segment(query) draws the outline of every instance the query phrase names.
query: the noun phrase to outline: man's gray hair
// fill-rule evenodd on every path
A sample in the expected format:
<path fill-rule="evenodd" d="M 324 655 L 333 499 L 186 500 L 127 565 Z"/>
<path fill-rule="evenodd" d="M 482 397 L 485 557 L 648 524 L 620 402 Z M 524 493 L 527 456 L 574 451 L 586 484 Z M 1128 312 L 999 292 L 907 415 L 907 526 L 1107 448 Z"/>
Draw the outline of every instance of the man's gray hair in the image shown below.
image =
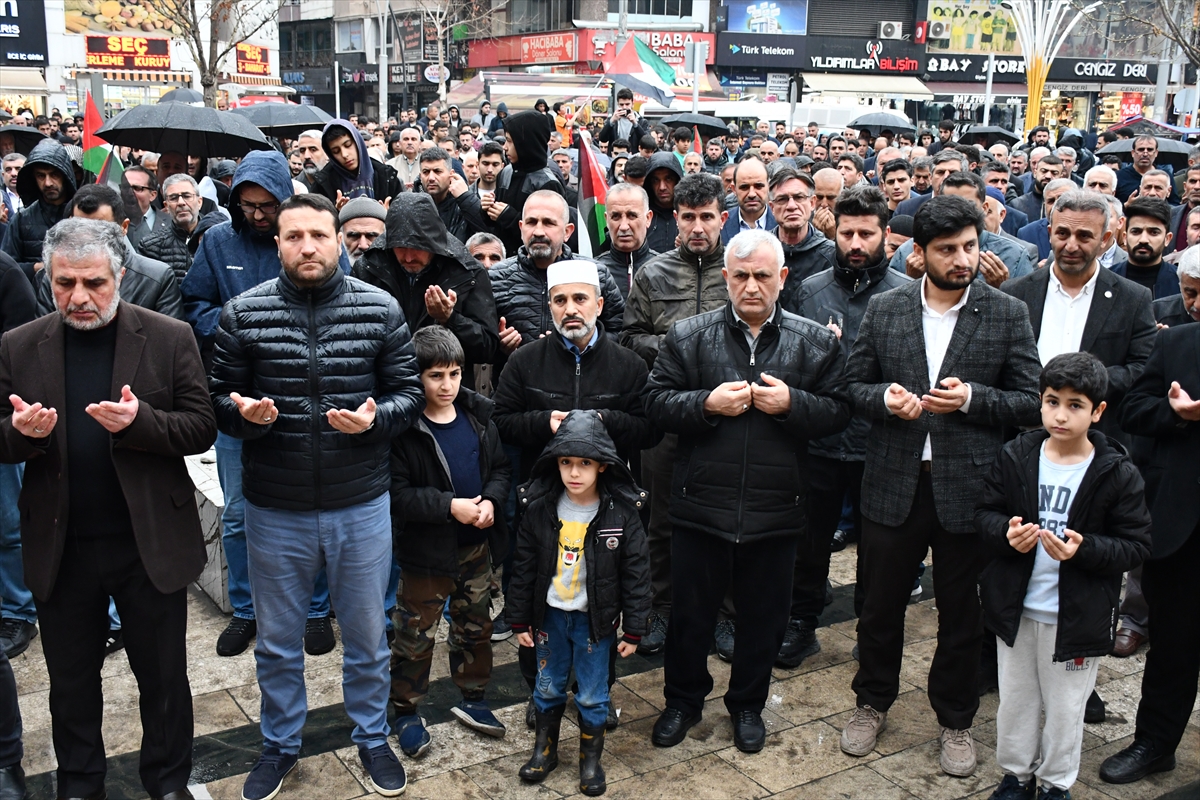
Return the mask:
<path fill-rule="evenodd" d="M 912 163 L 913 169 L 915 171 L 919 169 L 932 170 L 933 163 L 933 157 L 927 156 L 915 158 Z"/>
<path fill-rule="evenodd" d="M 1031 161 L 1035 156 L 1041 158 L 1051 154 L 1050 148 L 1043 146 L 1039 146 L 1032 149 L 1029 153 L 1029 157 Z"/>
<path fill-rule="evenodd" d="M 495 245 L 500 248 L 501 261 L 507 257 L 506 251 L 502 240 L 492 234 L 485 232 L 478 232 L 467 239 L 464 246 L 470 251 L 475 247 L 481 245 Z"/>
<path fill-rule="evenodd" d="M 1113 214 L 1116 219 L 1123 219 L 1125 215 L 1123 203 L 1119 199 L 1112 195 L 1102 195 L 1107 202 Z"/>
<path fill-rule="evenodd" d="M 640 200 L 643 211 L 649 211 L 649 202 L 648 195 L 644 188 L 635 184 L 620 182 L 608 188 L 607 193 L 608 198 L 618 197 L 624 195 L 632 194 Z"/>
<path fill-rule="evenodd" d="M 1200 246 L 1192 246 L 1183 251 L 1177 264 L 1177 270 L 1180 278 L 1187 277 L 1193 280 L 1200 281 Z"/>
<path fill-rule="evenodd" d="M 1110 184 L 1115 188 L 1117 181 L 1116 173 L 1109 167 L 1105 165 L 1097 165 L 1088 170 L 1084 176 L 1085 186 L 1093 175 L 1099 175 L 1103 174 Z"/>
<path fill-rule="evenodd" d="M 748 258 L 764 245 L 770 246 L 778 269 L 784 266 L 785 260 L 782 244 L 777 236 L 770 232 L 757 229 L 748 229 L 740 232 L 733 237 L 725 247 L 724 260 L 724 265 L 727 269 L 732 267 L 731 262 L 735 259 L 741 260 Z"/>
<path fill-rule="evenodd" d="M 53 280 L 53 267 L 56 257 L 65 258 L 68 263 L 76 263 L 99 255 L 108 259 L 115 281 L 119 284 L 128 246 L 121 227 L 113 222 L 73 217 L 62 220 L 49 229 L 43 242 L 42 257 L 49 276 Z"/>
<path fill-rule="evenodd" d="M 300 138 L 313 138 L 319 141 L 322 139 L 322 131 L 319 129 L 310 129 L 300 133 L 297 137 L 297 141 Z"/>
<path fill-rule="evenodd" d="M 1200 144 L 1191 148 L 1188 155 L 1188 159 L 1189 165 L 1194 165 L 1200 162 Z"/>
<path fill-rule="evenodd" d="M 969 163 L 966 155 L 953 148 L 946 148 L 941 150 L 932 157 L 932 164 L 935 165 L 952 161 L 957 161 L 961 166 L 961 171 L 967 171 L 969 167 Z"/>
<path fill-rule="evenodd" d="M 199 187 L 195 179 L 185 173 L 178 173 L 167 177 L 163 182 L 161 188 L 162 193 L 166 195 L 170 186 L 181 182 L 188 183 L 197 194 L 199 193 Z"/>
<path fill-rule="evenodd" d="M 19 160 L 23 162 L 28 158 L 24 155 L 17 152 L 12 152 L 2 157 L 2 163 L 7 163 Z"/>
<path fill-rule="evenodd" d="M 1079 213 L 1099 212 L 1103 215 L 1105 231 L 1108 227 L 1110 219 L 1111 207 L 1105 196 L 1098 193 L 1076 188 L 1072 188 L 1059 197 L 1053 209 L 1056 214 L 1062 211 L 1071 211 Z M 1058 180 L 1047 185 L 1046 190 L 1050 190 Z M 1074 183 L 1065 179 L 1057 179 L 1063 180 L 1075 187 Z"/>
<path fill-rule="evenodd" d="M 1165 171 L 1160 169 L 1155 168 L 1147 171 L 1142 177 L 1143 181 L 1147 177 L 1157 177 L 1161 176 L 1167 178 L 1169 187 L 1171 182 L 1171 175 Z"/>
<path fill-rule="evenodd" d="M 1070 178 L 1057 178 L 1050 181 L 1043 190 L 1043 193 L 1047 191 L 1057 191 L 1065 188 L 1069 190 L 1074 190 L 1079 188 Z"/>
<path fill-rule="evenodd" d="M 1077 153 L 1074 148 L 1067 146 L 1060 146 L 1054 151 L 1056 155 L 1060 156 L 1067 155 L 1072 159 L 1077 159 Z"/>

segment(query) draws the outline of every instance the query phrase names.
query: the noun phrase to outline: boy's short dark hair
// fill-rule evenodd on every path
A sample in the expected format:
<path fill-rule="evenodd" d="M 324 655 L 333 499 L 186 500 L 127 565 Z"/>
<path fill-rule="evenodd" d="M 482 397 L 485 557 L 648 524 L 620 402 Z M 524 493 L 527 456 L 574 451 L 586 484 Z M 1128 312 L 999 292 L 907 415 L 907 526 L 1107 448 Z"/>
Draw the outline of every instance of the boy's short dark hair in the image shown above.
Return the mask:
<path fill-rule="evenodd" d="M 1108 373 L 1102 362 L 1092 354 L 1085 352 L 1075 352 L 1062 354 L 1051 359 L 1042 370 L 1039 380 L 1039 394 L 1044 394 L 1047 389 L 1058 391 L 1069 388 L 1081 393 L 1091 401 L 1095 409 L 1105 398 L 1108 386 Z"/>
<path fill-rule="evenodd" d="M 646 158 L 640 155 L 631 155 L 626 162 L 624 173 L 627 176 L 632 178 L 643 177 L 647 176 L 649 162 Z"/>
<path fill-rule="evenodd" d="M 975 204 L 961 197 L 952 195 L 943 195 L 932 198 L 921 206 L 914 218 L 913 239 L 916 244 L 925 249 L 933 240 L 943 237 L 956 235 L 967 227 L 973 227 L 978 235 L 982 232 L 985 220 L 983 211 Z"/>
<path fill-rule="evenodd" d="M 455 335 L 441 326 L 433 325 L 418 330 L 412 337 L 420 373 L 435 367 L 462 367 L 465 362 L 465 355 L 461 344 Z"/>

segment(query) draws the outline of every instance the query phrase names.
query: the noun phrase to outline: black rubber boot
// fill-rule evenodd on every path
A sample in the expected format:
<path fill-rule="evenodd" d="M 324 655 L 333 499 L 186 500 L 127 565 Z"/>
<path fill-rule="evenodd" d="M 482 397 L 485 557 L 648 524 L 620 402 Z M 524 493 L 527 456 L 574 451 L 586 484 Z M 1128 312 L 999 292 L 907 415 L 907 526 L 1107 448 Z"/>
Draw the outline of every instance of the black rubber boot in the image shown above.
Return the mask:
<path fill-rule="evenodd" d="M 566 706 L 562 705 L 545 712 L 536 712 L 535 744 L 534 753 L 528 762 L 519 769 L 519 777 L 523 780 L 531 782 L 542 782 L 558 765 L 558 750 L 561 721 Z"/>
<path fill-rule="evenodd" d="M 580 726 L 580 791 L 587 796 L 599 796 L 605 793 L 607 787 L 605 774 L 600 762 L 603 751 L 606 730 L 604 726 L 591 728 Z"/>

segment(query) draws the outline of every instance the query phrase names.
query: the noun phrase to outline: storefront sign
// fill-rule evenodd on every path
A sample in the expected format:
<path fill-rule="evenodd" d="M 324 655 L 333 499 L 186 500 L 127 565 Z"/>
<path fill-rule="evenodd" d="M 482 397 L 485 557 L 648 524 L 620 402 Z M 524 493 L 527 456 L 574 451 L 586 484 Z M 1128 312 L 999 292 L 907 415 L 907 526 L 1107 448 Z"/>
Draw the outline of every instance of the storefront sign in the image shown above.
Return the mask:
<path fill-rule="evenodd" d="M 45 4 L 42 0 L 4 0 L 0 5 L 0 65 L 13 66 L 38 66 L 47 64 L 48 56 Z"/>
<path fill-rule="evenodd" d="M 169 39 L 128 36 L 88 36 L 86 63 L 88 67 L 99 67 L 109 69 L 130 69 L 168 71 L 171 67 L 170 43 Z"/>
<path fill-rule="evenodd" d="M 1139 92 L 1123 92 L 1121 96 L 1120 111 L 1120 115 L 1123 119 L 1143 114 L 1144 94 Z"/>
<path fill-rule="evenodd" d="M 982 55 L 985 60 L 987 52 L 995 52 L 997 56 L 1021 58 L 1021 50 L 1011 12 L 992 0 L 931 0 L 928 5 L 926 40 L 931 56 L 944 53 Z"/>
<path fill-rule="evenodd" d="M 422 78 L 418 63 L 407 63 L 402 65 L 398 64 L 389 65 L 389 80 L 391 84 L 413 84 L 419 82 Z"/>
<path fill-rule="evenodd" d="M 929 54 L 927 70 L 932 80 L 955 81 L 969 81 L 987 83 L 988 56 L 943 56 Z M 1001 57 L 997 54 L 993 72 L 993 83 L 1025 83 L 1025 61 L 1021 58 Z"/>
<path fill-rule="evenodd" d="M 885 74 L 915 74 L 923 72 L 926 63 L 925 48 L 905 41 L 872 39 L 866 40 L 822 37 L 809 42 L 807 56 L 802 63 L 814 71 Z"/>
<path fill-rule="evenodd" d="M 430 64 L 423 71 L 423 75 L 426 81 L 432 83 L 441 83 L 450 80 L 450 72 L 449 68 L 444 66 L 440 67 L 436 64 Z"/>
<path fill-rule="evenodd" d="M 736 32 L 721 32 L 718 37 L 716 64 L 726 66 L 781 67 L 794 68 L 804 63 L 809 37 L 801 37 L 784 35 L 755 34 Z"/>
<path fill-rule="evenodd" d="M 694 42 L 704 42 L 709 45 L 705 64 L 716 64 L 716 36 L 712 33 L 668 31 L 634 31 L 628 32 L 648 45 L 654 52 L 667 63 L 675 66 L 684 64 L 686 48 Z M 616 57 L 616 44 L 613 30 L 587 30 L 582 32 L 583 40 L 578 58 L 582 61 L 598 61 L 608 64 Z"/>
<path fill-rule="evenodd" d="M 378 66 L 370 66 L 351 69 L 341 69 L 340 84 L 361 84 L 370 83 L 377 84 L 379 80 Z"/>
<path fill-rule="evenodd" d="M 269 51 L 265 48 L 245 43 L 237 43 L 236 48 L 236 68 L 238 73 L 248 75 L 270 75 Z"/>
<path fill-rule="evenodd" d="M 782 96 L 788 94 L 790 85 L 790 77 L 789 73 L 769 72 L 766 75 L 766 88 L 768 93 Z"/>
<path fill-rule="evenodd" d="M 1122 60 L 1109 61 L 1088 59 L 1058 58 L 1051 64 L 1048 77 L 1048 81 L 1088 82 L 1105 84 L 1118 82 L 1150 85 L 1156 83 L 1158 66 L 1156 63 Z"/>
<path fill-rule="evenodd" d="M 575 61 L 577 57 L 577 38 L 574 32 L 521 37 L 520 46 L 520 60 L 522 64 L 539 64 L 571 62 Z"/>

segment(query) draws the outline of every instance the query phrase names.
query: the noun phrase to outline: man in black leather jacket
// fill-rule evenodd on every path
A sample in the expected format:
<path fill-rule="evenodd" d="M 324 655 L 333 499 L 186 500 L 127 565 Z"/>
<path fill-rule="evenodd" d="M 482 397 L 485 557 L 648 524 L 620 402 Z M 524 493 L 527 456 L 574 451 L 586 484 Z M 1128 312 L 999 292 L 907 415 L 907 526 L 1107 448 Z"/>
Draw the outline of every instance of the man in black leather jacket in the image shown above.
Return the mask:
<path fill-rule="evenodd" d="M 779 240 L 767 231 L 749 230 L 738 234 L 726 245 L 724 275 L 730 300 L 724 307 L 672 324 L 658 353 L 645 392 L 647 415 L 657 426 L 680 437 L 671 492 L 673 609 L 666 636 L 665 709 L 655 724 L 652 738 L 655 746 L 675 746 L 700 719 L 705 698 L 713 686 L 706 662 L 719 604 L 730 587 L 739 617 L 739 631 L 725 704 L 732 717 L 735 745 L 745 753 L 761 751 L 766 736 L 761 714 L 767 698 L 772 670 L 787 627 L 790 579 L 798 542 L 806 535 L 803 510 L 810 482 L 804 453 L 809 440 L 823 438 L 844 428 L 851 414 L 842 351 L 833 332 L 784 310 L 776 301 L 787 274 Z"/>

